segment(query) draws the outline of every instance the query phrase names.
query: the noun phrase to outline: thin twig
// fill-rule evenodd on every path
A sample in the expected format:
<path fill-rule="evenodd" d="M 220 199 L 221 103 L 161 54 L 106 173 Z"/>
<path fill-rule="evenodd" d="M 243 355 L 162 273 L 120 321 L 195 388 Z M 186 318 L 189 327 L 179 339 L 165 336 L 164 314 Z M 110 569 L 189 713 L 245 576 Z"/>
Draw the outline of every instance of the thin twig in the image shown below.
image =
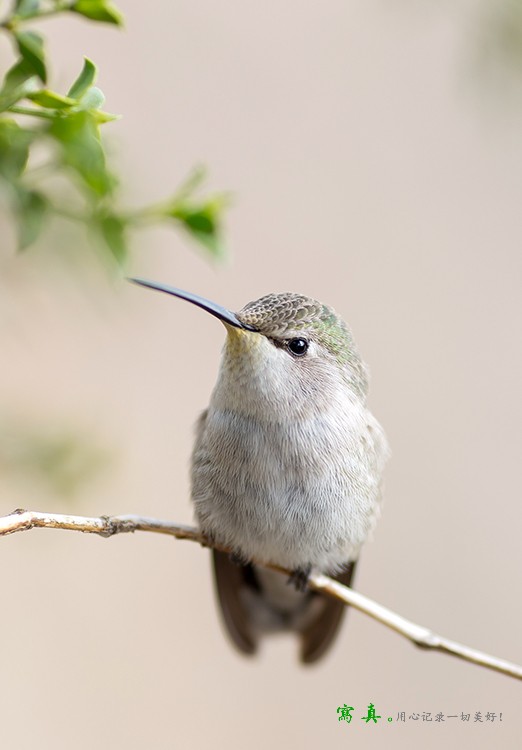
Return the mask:
<path fill-rule="evenodd" d="M 522 666 L 489 655 L 441 636 L 426 628 L 412 622 L 354 590 L 322 574 L 312 572 L 308 582 L 310 588 L 339 600 L 355 608 L 405 637 L 419 647 L 439 651 L 522 680 Z M 0 536 L 36 528 L 54 528 L 75 530 L 107 537 L 117 534 L 138 531 L 147 531 L 171 535 L 178 539 L 184 539 L 196 542 L 204 546 L 230 551 L 211 542 L 196 528 L 151 518 L 134 515 L 87 517 L 27 511 L 19 509 L 8 515 L 0 518 Z M 292 572 L 275 566 L 266 566 L 289 575 Z"/>
<path fill-rule="evenodd" d="M 54 16 L 64 11 L 71 10 L 74 4 L 73 2 L 63 2 L 61 3 L 56 3 L 55 8 L 43 9 L 38 9 L 33 12 L 27 13 L 21 16 L 14 14 L 11 15 L 0 23 L 0 28 L 3 28 L 11 32 L 17 28 L 20 23 L 23 23 L 28 21 L 43 20 L 49 17 Z"/>

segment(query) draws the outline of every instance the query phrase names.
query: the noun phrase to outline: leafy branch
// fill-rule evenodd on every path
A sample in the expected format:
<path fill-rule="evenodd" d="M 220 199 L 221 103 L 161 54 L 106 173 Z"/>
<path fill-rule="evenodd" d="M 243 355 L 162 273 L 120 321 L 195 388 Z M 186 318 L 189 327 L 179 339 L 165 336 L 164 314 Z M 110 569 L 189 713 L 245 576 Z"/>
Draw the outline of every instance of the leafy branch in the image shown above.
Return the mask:
<path fill-rule="evenodd" d="M 418 625 L 356 591 L 323 574 L 313 572 L 307 581 L 310 588 L 355 608 L 403 636 L 420 648 L 439 651 L 518 679 L 522 680 L 522 666 L 466 646 L 439 635 L 424 626 Z M 133 515 L 90 517 L 46 513 L 19 509 L 6 516 L 0 517 L 0 536 L 37 528 L 54 528 L 79 531 L 108 537 L 121 533 L 131 533 L 137 531 L 146 531 L 165 534 L 180 539 L 194 541 L 203 546 L 230 553 L 230 550 L 212 542 L 196 528 L 157 519 Z M 289 576 L 292 572 L 276 566 L 265 566 Z"/>
<path fill-rule="evenodd" d="M 103 110 L 104 95 L 96 85 L 97 67 L 89 58 L 85 58 L 81 71 L 65 93 L 54 91 L 48 84 L 48 62 L 43 35 L 26 27 L 27 23 L 62 14 L 73 14 L 98 22 L 121 26 L 124 20 L 118 9 L 107 0 L 15 0 L 8 15 L 0 22 L 0 29 L 10 38 L 16 58 L 5 74 L 0 91 L 0 196 L 7 201 L 17 227 L 19 249 L 25 249 L 38 239 L 47 219 L 54 216 L 68 219 L 86 227 L 118 263 L 124 262 L 128 254 L 129 233 L 137 227 L 157 223 L 169 223 L 181 228 L 214 256 L 222 254 L 221 221 L 226 202 L 224 194 L 201 198 L 198 193 L 204 179 L 204 171 L 196 170 L 183 186 L 162 202 L 132 210 L 122 208 L 118 199 L 118 176 L 108 167 L 100 128 L 118 117 Z M 66 194 L 56 186 L 56 176 L 64 178 L 68 187 Z M 46 161 L 37 163 L 38 154 L 43 150 Z"/>

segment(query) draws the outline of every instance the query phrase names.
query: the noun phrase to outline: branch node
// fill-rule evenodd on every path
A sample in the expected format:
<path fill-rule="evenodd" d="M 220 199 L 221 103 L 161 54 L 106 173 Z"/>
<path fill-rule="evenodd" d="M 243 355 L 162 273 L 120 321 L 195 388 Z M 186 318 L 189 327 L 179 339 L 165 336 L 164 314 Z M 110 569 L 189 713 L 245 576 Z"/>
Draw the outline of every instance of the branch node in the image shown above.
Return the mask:
<path fill-rule="evenodd" d="M 105 515 L 100 517 L 104 524 L 103 528 L 99 530 L 99 535 L 105 538 L 121 533 L 133 533 L 136 529 L 136 525 L 133 521 Z"/>

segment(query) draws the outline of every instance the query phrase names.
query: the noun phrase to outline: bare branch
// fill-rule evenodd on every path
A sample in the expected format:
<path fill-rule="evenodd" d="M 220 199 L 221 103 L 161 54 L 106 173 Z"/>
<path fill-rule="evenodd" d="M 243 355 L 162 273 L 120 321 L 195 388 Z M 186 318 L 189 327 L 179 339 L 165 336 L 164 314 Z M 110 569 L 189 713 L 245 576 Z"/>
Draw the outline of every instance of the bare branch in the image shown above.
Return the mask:
<path fill-rule="evenodd" d="M 185 526 L 147 517 L 131 515 L 88 517 L 60 514 L 55 514 L 18 509 L 9 515 L 0 517 L 0 535 L 6 535 L 35 528 L 54 528 L 74 530 L 107 537 L 120 533 L 125 533 L 137 531 L 149 531 L 171 535 L 179 539 L 189 539 L 206 545 L 205 537 L 194 527 Z"/>
<path fill-rule="evenodd" d="M 312 573 L 309 579 L 310 588 L 339 600 L 355 608 L 405 637 L 419 647 L 439 651 L 522 680 L 522 666 L 489 655 L 441 636 L 422 626 L 415 624 L 358 592 L 322 574 Z M 54 528 L 75 530 L 107 537 L 117 534 L 138 531 L 147 531 L 171 535 L 178 539 L 184 539 L 197 542 L 203 546 L 217 548 L 224 551 L 228 550 L 211 542 L 196 528 L 151 518 L 133 515 L 87 517 L 27 511 L 19 509 L 8 515 L 0 518 L 0 536 L 36 528 Z M 289 575 L 290 571 L 274 566 L 267 566 Z"/>

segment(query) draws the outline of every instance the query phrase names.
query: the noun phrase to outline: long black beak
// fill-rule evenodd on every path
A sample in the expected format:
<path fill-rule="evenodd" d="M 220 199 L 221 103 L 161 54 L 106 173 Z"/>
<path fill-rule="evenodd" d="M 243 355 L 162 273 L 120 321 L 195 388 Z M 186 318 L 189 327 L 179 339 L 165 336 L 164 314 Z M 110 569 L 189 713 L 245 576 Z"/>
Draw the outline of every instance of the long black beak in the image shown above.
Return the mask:
<path fill-rule="evenodd" d="M 203 309 L 229 325 L 246 330 L 255 331 L 255 328 L 247 324 L 242 323 L 235 314 L 222 306 L 197 295 L 180 289 L 139 278 L 128 278 L 129 281 L 136 284 L 172 295 L 190 302 Z"/>

